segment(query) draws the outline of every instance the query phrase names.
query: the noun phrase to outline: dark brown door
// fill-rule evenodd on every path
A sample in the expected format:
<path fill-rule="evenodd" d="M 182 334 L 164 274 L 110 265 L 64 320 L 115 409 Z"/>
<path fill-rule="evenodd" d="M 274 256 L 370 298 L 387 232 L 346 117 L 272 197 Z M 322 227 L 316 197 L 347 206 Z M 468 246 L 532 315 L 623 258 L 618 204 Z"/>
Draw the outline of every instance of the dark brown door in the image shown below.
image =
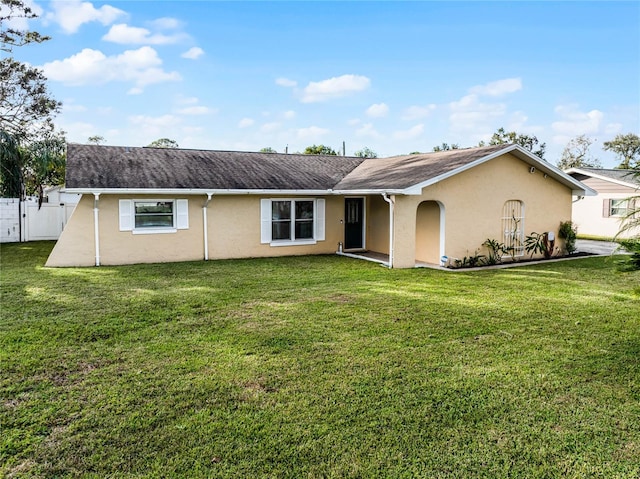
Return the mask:
<path fill-rule="evenodd" d="M 345 198 L 345 240 L 344 249 L 360 249 L 364 247 L 363 237 L 364 217 L 363 219 L 364 207 L 364 198 Z"/>

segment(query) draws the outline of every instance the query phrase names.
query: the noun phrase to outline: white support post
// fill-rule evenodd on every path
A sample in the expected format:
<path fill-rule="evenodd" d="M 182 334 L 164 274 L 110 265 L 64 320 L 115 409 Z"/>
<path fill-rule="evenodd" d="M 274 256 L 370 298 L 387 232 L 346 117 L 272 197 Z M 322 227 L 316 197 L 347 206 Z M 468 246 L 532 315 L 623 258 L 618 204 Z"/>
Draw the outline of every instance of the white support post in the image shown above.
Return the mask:
<path fill-rule="evenodd" d="M 94 226 L 95 248 L 95 265 L 100 267 L 100 255 L 99 232 L 99 199 L 100 193 L 94 193 L 94 210 L 93 208 L 94 216 Z"/>
<path fill-rule="evenodd" d="M 204 259 L 205 261 L 209 260 L 208 239 L 208 218 L 207 220 L 208 212 L 207 214 L 208 209 L 208 205 L 212 197 L 212 193 L 207 193 L 207 199 L 203 207 L 203 220 L 204 242 Z"/>

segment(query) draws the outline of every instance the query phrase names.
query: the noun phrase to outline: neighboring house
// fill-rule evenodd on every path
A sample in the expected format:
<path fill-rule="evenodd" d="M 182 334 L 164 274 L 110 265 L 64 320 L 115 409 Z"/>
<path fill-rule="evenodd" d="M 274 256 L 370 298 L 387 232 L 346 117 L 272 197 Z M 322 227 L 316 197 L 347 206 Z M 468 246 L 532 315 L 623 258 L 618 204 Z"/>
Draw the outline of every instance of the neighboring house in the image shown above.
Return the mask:
<path fill-rule="evenodd" d="M 603 169 L 589 168 L 573 168 L 566 170 L 567 174 L 596 191 L 598 195 L 583 198 L 573 204 L 572 217 L 578 228 L 578 234 L 607 238 L 612 238 L 617 234 L 621 226 L 621 221 L 633 205 L 632 197 L 640 195 L 639 186 L 635 181 L 633 175 L 638 170 Z M 627 231 L 619 236 L 625 238 L 639 234 L 638 231 Z"/>
<path fill-rule="evenodd" d="M 588 187 L 517 145 L 503 145 L 375 159 L 332 156 L 122 147 L 68 144 L 66 191 L 83 195 L 47 262 L 47 266 L 80 266 L 337 253 L 368 254 L 391 267 L 406 268 L 425 263 L 440 264 L 441 257 L 460 258 L 482 249 L 482 243 L 489 238 L 515 246 L 518 256 L 522 256 L 525 233 L 557 231 L 561 221 L 571 220 L 572 197 L 596 194 Z"/>

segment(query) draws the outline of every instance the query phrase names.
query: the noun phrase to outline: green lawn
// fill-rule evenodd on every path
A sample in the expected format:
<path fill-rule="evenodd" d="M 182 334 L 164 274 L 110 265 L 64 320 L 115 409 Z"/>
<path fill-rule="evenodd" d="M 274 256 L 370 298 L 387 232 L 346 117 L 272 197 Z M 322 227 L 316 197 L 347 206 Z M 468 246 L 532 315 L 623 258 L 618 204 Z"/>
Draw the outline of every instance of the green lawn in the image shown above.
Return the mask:
<path fill-rule="evenodd" d="M 322 478 L 329 477 L 528 478 L 638 478 L 640 474 L 640 272 L 619 272 L 610 258 L 591 258 L 510 269 L 471 272 L 446 272 L 430 270 L 389 270 L 372 263 L 334 256 L 244 260 L 91 268 L 47 269 L 43 267 L 52 242 L 1 245 L 0 380 L 0 477 L 225 477 Z"/>

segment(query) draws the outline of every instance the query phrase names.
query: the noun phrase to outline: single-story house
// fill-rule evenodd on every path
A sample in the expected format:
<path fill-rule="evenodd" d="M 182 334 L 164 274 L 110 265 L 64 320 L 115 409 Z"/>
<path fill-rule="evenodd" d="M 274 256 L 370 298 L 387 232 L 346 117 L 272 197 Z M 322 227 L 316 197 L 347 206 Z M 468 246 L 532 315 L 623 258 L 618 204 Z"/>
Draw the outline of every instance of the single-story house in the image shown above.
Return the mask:
<path fill-rule="evenodd" d="M 333 156 L 104 146 L 69 144 L 67 154 L 66 191 L 83 195 L 47 262 L 46 266 L 81 266 L 318 254 L 358 254 L 374 258 L 390 267 L 407 268 L 425 263 L 440 264 L 442 257 L 459 258 L 481 251 L 484 240 L 493 239 L 514 247 L 516 256 L 524 256 L 523 240 L 532 232 L 557 232 L 560 222 L 571 219 L 572 197 L 596 194 L 591 189 L 518 145 L 502 145 L 373 159 Z"/>
<path fill-rule="evenodd" d="M 570 168 L 566 173 L 597 192 L 595 196 L 586 197 L 573 204 L 572 214 L 573 220 L 578 227 L 578 233 L 597 237 L 612 238 L 617 234 L 621 226 L 621 221 L 634 205 L 634 197 L 640 196 L 640 186 L 634 176 L 639 170 L 583 168 Z M 627 238 L 640 233 L 640 231 L 630 230 L 620 234 L 620 238 Z"/>

